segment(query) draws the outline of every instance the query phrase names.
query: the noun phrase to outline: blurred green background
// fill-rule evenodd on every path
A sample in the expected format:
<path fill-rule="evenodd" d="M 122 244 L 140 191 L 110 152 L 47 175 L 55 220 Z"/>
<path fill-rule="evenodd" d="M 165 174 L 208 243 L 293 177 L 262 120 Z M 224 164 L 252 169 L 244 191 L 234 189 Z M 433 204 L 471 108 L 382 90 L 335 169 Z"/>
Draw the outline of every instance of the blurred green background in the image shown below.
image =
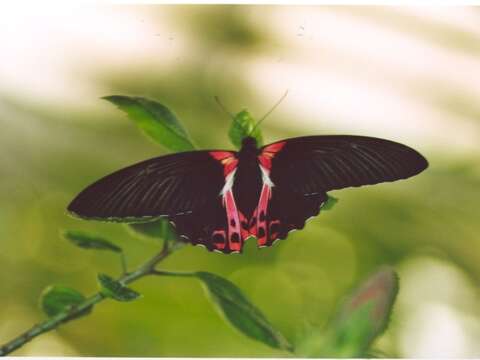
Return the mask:
<path fill-rule="evenodd" d="M 126 249 L 130 266 L 138 264 L 159 250 L 160 243 L 131 237 L 123 225 L 78 221 L 66 215 L 65 206 L 87 184 L 122 167 L 166 152 L 145 138 L 121 112 L 98 97 L 114 94 L 135 95 L 153 98 L 175 110 L 199 148 L 231 148 L 226 135 L 230 121 L 213 101 L 216 94 L 233 113 L 246 107 L 259 119 L 288 88 L 289 96 L 262 126 L 266 142 L 292 136 L 349 133 L 389 138 L 413 146 L 430 160 L 429 170 L 407 181 L 332 192 L 340 201 L 333 210 L 311 220 L 306 227 L 271 248 L 258 250 L 253 242 L 247 244 L 245 254 L 227 256 L 189 245 L 166 260 L 163 267 L 178 270 L 203 270 L 220 274 L 235 282 L 293 343 L 312 327 L 324 326 L 344 294 L 356 283 L 384 263 L 393 265 L 400 273 L 400 293 L 388 331 L 375 343 L 374 348 L 393 357 L 480 357 L 480 244 L 478 211 L 480 176 L 480 8 L 471 7 L 411 7 L 192 6 L 166 6 L 18 5 L 0 5 L 0 328 L 1 344 L 45 318 L 37 306 L 41 290 L 52 283 L 72 286 L 87 294 L 95 292 L 97 272 L 115 273 L 120 269 L 116 255 L 80 250 L 58 236 L 61 228 L 92 230 L 109 238 Z M 200 285 L 189 278 L 146 278 L 132 286 L 145 296 L 130 304 L 111 302 L 99 304 L 94 313 L 34 340 L 15 355 L 135 356 L 282 356 L 286 355 L 242 336 L 221 319 L 204 295 Z"/>

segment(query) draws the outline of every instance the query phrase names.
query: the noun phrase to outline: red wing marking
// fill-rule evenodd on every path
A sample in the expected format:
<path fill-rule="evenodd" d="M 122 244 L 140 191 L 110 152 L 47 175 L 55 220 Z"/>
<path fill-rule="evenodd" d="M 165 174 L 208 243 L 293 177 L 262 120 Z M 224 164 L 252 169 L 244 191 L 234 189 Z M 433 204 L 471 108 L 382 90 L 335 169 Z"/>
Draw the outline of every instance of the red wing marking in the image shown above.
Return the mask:
<path fill-rule="evenodd" d="M 272 160 L 279 151 L 283 148 L 287 141 L 283 141 L 281 142 L 274 143 L 265 147 L 264 147 L 262 152 L 258 157 L 260 164 L 268 171 L 270 171 L 272 166 L 271 162 Z"/>
<path fill-rule="evenodd" d="M 260 247 L 272 245 L 273 241 L 278 238 L 280 229 L 280 221 L 277 219 L 272 219 L 270 214 L 268 214 L 269 205 L 272 195 L 272 188 L 274 185 L 269 176 L 270 172 L 270 168 L 264 166 L 264 164 L 271 167 L 271 160 L 275 155 L 283 146 L 285 142 L 274 144 L 264 148 L 269 151 L 265 151 L 259 157 L 263 183 L 259 201 L 250 223 L 250 234 L 257 238 L 257 245 Z"/>
<path fill-rule="evenodd" d="M 235 153 L 226 151 L 212 151 L 208 153 L 214 158 L 214 159 L 218 161 L 223 165 L 224 169 L 224 177 L 228 177 L 226 176 L 232 172 L 232 171 L 236 169 L 238 163 L 238 159 L 236 158 Z"/>
<path fill-rule="evenodd" d="M 269 201 L 272 195 L 272 189 L 266 184 L 264 183 L 258 206 L 254 213 L 249 226 L 250 226 L 248 235 L 256 236 L 257 240 L 257 245 L 260 247 L 272 245 L 273 241 L 278 238 L 281 223 L 280 220 L 268 220 L 268 212 Z"/>
<path fill-rule="evenodd" d="M 238 160 L 233 152 L 223 151 L 214 151 L 210 152 L 211 156 L 222 164 L 224 168 L 225 186 L 221 194 L 223 197 L 223 204 L 226 210 L 227 224 L 227 231 L 221 230 L 216 230 L 212 235 L 214 239 L 214 245 L 217 249 L 225 252 L 236 251 L 241 251 L 245 239 L 251 235 L 257 237 L 257 246 L 269 246 L 278 236 L 279 220 L 267 220 L 267 212 L 270 199 L 272 195 L 272 184 L 269 178 L 270 171 L 272 166 L 272 160 L 275 156 L 284 146 L 287 142 L 283 141 L 266 146 L 258 157 L 263 179 L 263 184 L 258 205 L 252 217 L 249 222 L 238 210 L 236 206 L 232 190 L 234 173 L 238 164 Z"/>
<path fill-rule="evenodd" d="M 216 230 L 212 232 L 213 245 L 214 247 L 219 250 L 223 250 L 225 248 L 226 244 L 226 234 L 225 230 Z"/>
<path fill-rule="evenodd" d="M 228 190 L 224 196 L 224 205 L 226 209 L 228 225 L 228 243 L 230 251 L 241 251 L 243 243 L 243 237 L 241 236 L 240 225 L 240 218 L 236 206 L 233 194 L 231 190 Z"/>
<path fill-rule="evenodd" d="M 267 217 L 267 213 L 268 203 L 271 196 L 271 189 L 268 184 L 264 183 L 262 189 L 258 206 L 256 210 L 256 215 L 255 213 L 256 221 L 256 228 L 255 235 L 257 238 L 257 246 L 264 246 L 267 244 L 268 238 Z"/>
<path fill-rule="evenodd" d="M 245 232 L 241 227 L 241 221 L 245 222 L 244 216 L 238 212 L 232 190 L 235 172 L 238 164 L 238 160 L 233 152 L 225 151 L 213 151 L 209 153 L 213 158 L 221 163 L 224 168 L 224 172 L 225 184 L 220 195 L 223 197 L 223 203 L 226 213 L 227 226 L 226 230 L 216 230 L 212 235 L 214 240 L 213 244 L 215 248 L 224 252 L 241 251 L 243 243 Z M 223 235 L 223 239 L 219 237 Z"/>

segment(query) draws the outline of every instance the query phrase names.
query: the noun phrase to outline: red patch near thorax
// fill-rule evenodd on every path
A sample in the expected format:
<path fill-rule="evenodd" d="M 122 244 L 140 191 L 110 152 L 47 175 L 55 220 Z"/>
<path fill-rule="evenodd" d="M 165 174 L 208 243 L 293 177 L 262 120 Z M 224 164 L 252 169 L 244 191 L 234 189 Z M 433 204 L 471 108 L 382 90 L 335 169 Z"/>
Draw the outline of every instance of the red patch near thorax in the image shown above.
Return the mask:
<path fill-rule="evenodd" d="M 218 161 L 223 165 L 224 169 L 224 177 L 225 177 L 230 173 L 237 167 L 238 161 L 238 160 L 233 152 L 223 151 L 213 151 L 209 153 L 214 159 Z"/>
<path fill-rule="evenodd" d="M 268 171 L 270 171 L 272 166 L 271 162 L 272 160 L 279 151 L 283 148 L 286 143 L 285 141 L 281 141 L 283 142 L 279 142 L 266 146 L 258 157 L 260 164 Z"/>

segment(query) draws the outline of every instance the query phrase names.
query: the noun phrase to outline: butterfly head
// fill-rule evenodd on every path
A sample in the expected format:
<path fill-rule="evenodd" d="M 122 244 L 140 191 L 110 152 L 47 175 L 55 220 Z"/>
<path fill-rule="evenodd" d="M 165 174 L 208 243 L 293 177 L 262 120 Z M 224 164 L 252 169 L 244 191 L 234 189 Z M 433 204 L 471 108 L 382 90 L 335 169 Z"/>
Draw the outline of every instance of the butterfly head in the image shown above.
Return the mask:
<path fill-rule="evenodd" d="M 257 142 L 255 138 L 251 136 L 246 136 L 242 141 L 242 150 L 257 150 Z"/>

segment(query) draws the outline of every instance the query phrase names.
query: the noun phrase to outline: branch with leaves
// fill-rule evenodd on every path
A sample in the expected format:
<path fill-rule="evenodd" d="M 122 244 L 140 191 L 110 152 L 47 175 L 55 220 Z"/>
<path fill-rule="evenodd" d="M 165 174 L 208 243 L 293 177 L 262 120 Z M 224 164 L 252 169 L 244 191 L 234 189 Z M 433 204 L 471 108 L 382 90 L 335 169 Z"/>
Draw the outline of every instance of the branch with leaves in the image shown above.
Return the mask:
<path fill-rule="evenodd" d="M 398 288 L 397 278 L 394 272 L 388 268 L 382 269 L 371 277 L 349 296 L 325 330 L 312 331 L 294 345 L 276 329 L 259 308 L 255 306 L 239 288 L 227 279 L 211 273 L 198 271 L 190 272 L 165 271 L 157 268 L 163 260 L 184 246 L 167 220 L 157 220 L 152 222 L 127 225 L 130 230 L 145 235 L 163 239 L 163 249 L 132 272 L 128 272 L 126 255 L 121 247 L 102 237 L 81 231 L 67 230 L 61 235 L 73 244 L 83 249 L 108 251 L 119 254 L 122 274 L 117 277 L 105 274 L 98 274 L 99 291 L 89 297 L 70 287 L 55 285 L 49 286 L 42 292 L 40 306 L 48 318 L 0 347 L 0 356 L 9 354 L 38 336 L 93 312 L 95 306 L 106 299 L 125 302 L 133 301 L 140 296 L 138 292 L 126 286 L 146 276 L 171 276 L 195 279 L 202 283 L 213 304 L 225 320 L 245 336 L 292 355 L 307 357 L 357 357 L 367 355 L 372 342 L 386 327 Z M 176 117 L 166 106 L 145 98 L 121 96 L 109 96 L 104 98 L 122 109 L 148 137 L 173 151 L 184 151 L 194 149 L 194 145 Z M 238 147 L 246 134 L 250 134 L 255 122 L 249 112 L 244 110 L 233 116 L 229 136 L 233 144 Z M 262 140 L 260 129 L 256 128 L 252 134 L 260 145 Z M 331 197 L 322 210 L 330 209 L 337 200 Z"/>

